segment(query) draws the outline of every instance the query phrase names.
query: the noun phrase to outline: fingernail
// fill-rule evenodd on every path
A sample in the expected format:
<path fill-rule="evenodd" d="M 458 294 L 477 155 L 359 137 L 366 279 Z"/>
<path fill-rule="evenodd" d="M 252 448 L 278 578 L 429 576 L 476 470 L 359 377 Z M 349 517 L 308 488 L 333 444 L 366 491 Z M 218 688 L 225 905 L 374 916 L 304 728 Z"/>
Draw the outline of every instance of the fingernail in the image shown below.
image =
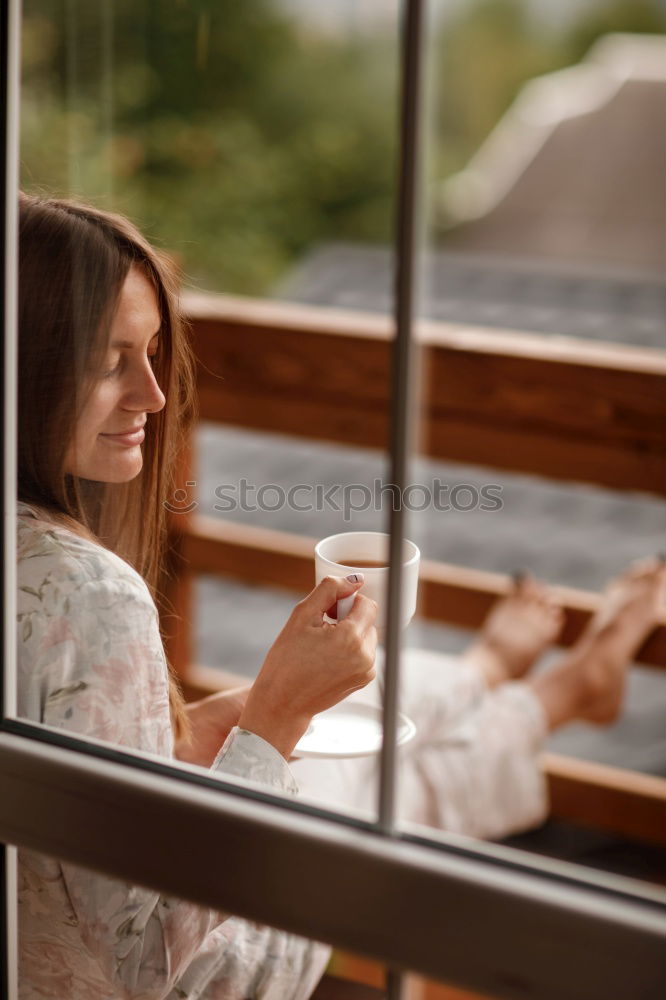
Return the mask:
<path fill-rule="evenodd" d="M 350 574 L 346 577 L 346 581 L 354 583 L 358 582 L 362 583 L 364 580 L 364 573 L 354 573 Z"/>

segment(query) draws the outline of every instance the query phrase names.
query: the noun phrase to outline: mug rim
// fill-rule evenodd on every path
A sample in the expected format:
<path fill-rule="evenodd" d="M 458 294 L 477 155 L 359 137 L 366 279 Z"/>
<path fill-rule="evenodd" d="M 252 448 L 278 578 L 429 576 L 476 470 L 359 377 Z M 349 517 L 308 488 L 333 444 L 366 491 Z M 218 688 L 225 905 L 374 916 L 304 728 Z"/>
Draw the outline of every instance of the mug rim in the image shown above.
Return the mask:
<path fill-rule="evenodd" d="M 333 560 L 321 552 L 320 548 L 324 543 L 345 537 L 362 535 L 379 537 L 390 539 L 390 534 L 386 532 L 368 531 L 349 531 L 334 534 L 321 539 L 315 544 L 314 551 L 315 556 L 333 567 L 339 566 L 351 569 L 359 568 L 353 565 Z M 403 542 L 412 547 L 414 553 L 401 564 L 404 569 L 410 567 L 420 559 L 420 551 L 417 545 L 409 539 L 404 538 Z M 362 572 L 377 573 L 384 573 L 391 569 L 389 565 L 382 567 L 372 567 L 364 568 Z"/>

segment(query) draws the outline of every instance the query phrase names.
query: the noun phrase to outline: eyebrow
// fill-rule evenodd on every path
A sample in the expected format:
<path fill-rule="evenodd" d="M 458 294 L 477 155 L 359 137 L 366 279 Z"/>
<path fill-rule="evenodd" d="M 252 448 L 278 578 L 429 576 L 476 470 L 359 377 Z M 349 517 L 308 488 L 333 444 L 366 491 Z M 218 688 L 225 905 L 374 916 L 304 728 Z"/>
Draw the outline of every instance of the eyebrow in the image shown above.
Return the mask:
<path fill-rule="evenodd" d="M 133 342 L 127 341 L 116 341 L 111 344 L 111 348 L 123 348 L 132 349 L 136 346 Z M 152 343 L 155 339 L 159 337 L 161 331 L 157 331 L 151 338 L 150 343 Z"/>

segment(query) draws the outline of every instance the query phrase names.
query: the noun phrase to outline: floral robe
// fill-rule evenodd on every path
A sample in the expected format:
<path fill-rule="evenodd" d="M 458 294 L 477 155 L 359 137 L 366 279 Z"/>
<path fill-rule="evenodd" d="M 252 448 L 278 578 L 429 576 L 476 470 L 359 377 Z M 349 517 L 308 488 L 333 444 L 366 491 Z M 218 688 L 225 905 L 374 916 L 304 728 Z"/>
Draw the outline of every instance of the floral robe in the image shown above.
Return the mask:
<path fill-rule="evenodd" d="M 329 952 L 326 947 L 28 851 L 19 853 L 19 993 L 21 1000 L 130 1000 L 150 1000 L 183 998 L 213 1000 L 306 1000 L 326 965 Z M 45 522 L 26 504 L 18 503 L 17 706 L 21 718 L 153 755 L 173 758 L 166 663 L 155 605 L 143 578 L 117 555 L 65 529 Z M 272 746 L 254 734 L 235 728 L 213 763 L 213 771 L 261 783 L 268 788 L 294 795 L 298 788 L 286 762 Z"/>

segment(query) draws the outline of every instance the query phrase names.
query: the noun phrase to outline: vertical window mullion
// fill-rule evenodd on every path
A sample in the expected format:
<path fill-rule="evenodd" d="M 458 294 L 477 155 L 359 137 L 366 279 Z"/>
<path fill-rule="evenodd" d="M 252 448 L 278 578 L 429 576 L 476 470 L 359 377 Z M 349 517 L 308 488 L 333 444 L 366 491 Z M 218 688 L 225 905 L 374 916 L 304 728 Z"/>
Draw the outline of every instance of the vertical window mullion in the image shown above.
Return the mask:
<path fill-rule="evenodd" d="M 395 777 L 402 592 L 402 547 L 406 517 L 402 500 L 409 480 L 410 453 L 414 439 L 415 351 L 412 334 L 416 298 L 421 129 L 422 55 L 424 0 L 405 0 L 402 33 L 402 71 L 400 121 L 400 163 L 395 250 L 396 274 L 394 307 L 395 331 L 392 354 L 390 436 L 390 483 L 396 486 L 400 502 L 391 506 L 389 518 L 390 541 L 385 673 L 383 697 L 383 743 L 381 753 L 378 820 L 380 829 L 387 833 L 393 832 L 395 816 Z"/>
<path fill-rule="evenodd" d="M 383 693 L 383 740 L 380 760 L 378 826 L 387 836 L 392 834 L 395 824 L 396 776 L 396 754 L 402 609 L 402 554 L 406 520 L 403 500 L 410 477 L 410 455 L 414 439 L 415 417 L 415 349 L 413 339 L 413 328 L 418 277 L 417 266 L 421 147 L 423 26 L 425 0 L 404 0 L 401 42 L 401 88 L 399 137 L 400 158 L 395 245 L 396 272 L 394 295 L 395 334 L 393 343 L 391 368 L 390 459 L 390 485 L 397 488 L 399 503 L 391 504 L 389 516 L 390 542 L 386 640 Z M 399 1000 L 403 995 L 403 977 L 400 972 L 390 969 L 386 978 L 387 1000 Z"/>

